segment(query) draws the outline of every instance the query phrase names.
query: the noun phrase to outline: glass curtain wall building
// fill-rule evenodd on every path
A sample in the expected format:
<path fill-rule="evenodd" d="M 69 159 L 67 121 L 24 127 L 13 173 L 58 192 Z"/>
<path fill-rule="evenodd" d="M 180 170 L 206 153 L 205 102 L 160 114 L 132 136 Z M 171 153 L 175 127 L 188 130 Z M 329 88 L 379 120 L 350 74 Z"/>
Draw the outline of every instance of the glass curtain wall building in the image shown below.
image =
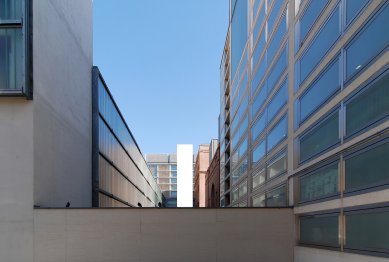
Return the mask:
<path fill-rule="evenodd" d="M 298 236 L 299 245 L 330 248 L 334 250 L 387 256 L 389 252 L 389 235 L 385 228 L 389 228 L 387 196 L 389 185 L 389 41 L 388 27 L 389 21 L 389 0 L 230 0 L 230 22 L 220 67 L 221 77 L 221 109 L 219 121 L 220 157 L 220 205 L 226 207 L 277 207 L 294 206 L 299 229 Z"/>
<path fill-rule="evenodd" d="M 162 205 L 162 193 L 151 173 L 132 134 L 120 112 L 104 80 L 97 67 L 93 67 L 93 153 L 92 157 L 93 161 L 93 194 L 92 199 L 94 207 L 157 207 Z"/>
<path fill-rule="evenodd" d="M 161 190 L 165 198 L 165 203 L 164 203 L 166 207 L 177 207 L 177 158 L 176 154 L 146 154 L 145 157 L 149 168 L 154 178 Z"/>

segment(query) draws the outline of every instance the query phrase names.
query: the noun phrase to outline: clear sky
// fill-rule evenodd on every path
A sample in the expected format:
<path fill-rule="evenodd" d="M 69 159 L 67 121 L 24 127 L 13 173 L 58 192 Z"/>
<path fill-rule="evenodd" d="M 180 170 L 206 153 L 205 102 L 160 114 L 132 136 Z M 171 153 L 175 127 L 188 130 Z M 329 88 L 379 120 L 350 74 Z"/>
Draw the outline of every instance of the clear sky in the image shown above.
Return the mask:
<path fill-rule="evenodd" d="M 210 139 L 217 138 L 218 128 L 220 78 L 219 73 L 220 62 L 228 25 L 229 0 L 94 0 L 94 65 L 98 66 L 143 153 L 175 153 L 177 143 L 192 143 L 196 152 L 199 144 L 210 143 Z"/>

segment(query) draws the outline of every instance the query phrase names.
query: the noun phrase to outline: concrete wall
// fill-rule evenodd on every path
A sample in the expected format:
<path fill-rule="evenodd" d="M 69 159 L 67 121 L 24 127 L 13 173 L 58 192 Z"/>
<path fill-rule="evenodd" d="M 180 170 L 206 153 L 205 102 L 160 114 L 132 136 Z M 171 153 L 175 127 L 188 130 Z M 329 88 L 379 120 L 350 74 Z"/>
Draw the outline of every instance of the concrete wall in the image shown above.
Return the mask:
<path fill-rule="evenodd" d="M 33 253 L 33 166 L 33 106 L 31 101 L 28 101 L 24 98 L 0 98 L 0 262 L 24 262 L 31 261 L 31 257 Z"/>
<path fill-rule="evenodd" d="M 92 70 L 92 0 L 45 0 L 47 1 L 33 1 L 33 42 L 34 118 L 34 204 L 44 207 L 64 207 L 68 201 L 75 207 L 91 207 L 92 163 L 91 157 L 92 143 L 92 106 L 91 102 Z"/>
<path fill-rule="evenodd" d="M 316 249 L 304 247 L 295 247 L 295 262 L 388 262 L 389 260 L 388 258 L 375 257 L 341 252 L 332 251 L 321 249 Z"/>
<path fill-rule="evenodd" d="M 224 262 L 233 261 L 260 261 L 283 262 L 293 261 L 294 231 L 293 215 L 291 209 L 147 209 L 85 209 L 35 210 L 34 237 L 34 261 L 44 262 L 61 261 L 73 262 L 78 261 L 136 261 L 199 262 L 220 261 Z"/>

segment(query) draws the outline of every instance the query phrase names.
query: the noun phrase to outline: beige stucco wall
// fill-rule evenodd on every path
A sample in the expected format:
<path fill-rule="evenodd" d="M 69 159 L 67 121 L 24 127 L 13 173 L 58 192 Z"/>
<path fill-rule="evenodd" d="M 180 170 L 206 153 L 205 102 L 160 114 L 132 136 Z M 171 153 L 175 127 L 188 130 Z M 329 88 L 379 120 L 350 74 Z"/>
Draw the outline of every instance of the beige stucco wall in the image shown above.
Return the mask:
<path fill-rule="evenodd" d="M 144 209 L 67 209 L 51 210 L 39 209 L 34 211 L 34 260 L 40 262 L 65 261 L 69 262 L 78 261 L 127 261 L 189 262 L 193 261 L 200 262 L 216 261 L 229 262 L 260 261 L 283 262 L 293 261 L 294 231 L 293 213 L 291 209 Z"/>

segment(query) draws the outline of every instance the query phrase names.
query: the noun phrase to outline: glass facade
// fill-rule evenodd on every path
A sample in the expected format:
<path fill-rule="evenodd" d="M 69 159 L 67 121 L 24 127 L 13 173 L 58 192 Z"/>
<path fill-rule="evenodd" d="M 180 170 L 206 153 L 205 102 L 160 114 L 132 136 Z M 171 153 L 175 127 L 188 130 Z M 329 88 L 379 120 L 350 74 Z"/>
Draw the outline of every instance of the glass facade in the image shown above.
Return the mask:
<path fill-rule="evenodd" d="M 0 96 L 13 96 L 24 95 L 31 99 L 32 97 L 28 89 L 30 86 L 29 79 L 27 78 L 29 57 L 28 44 L 29 40 L 27 32 L 28 31 L 29 15 L 25 15 L 29 13 L 29 1 L 21 0 L 4 0 L 0 2 Z"/>
<path fill-rule="evenodd" d="M 140 206 L 149 207 L 157 207 L 162 205 L 162 194 L 151 173 L 141 153 L 139 148 L 109 91 L 97 67 L 93 68 L 93 142 L 94 146 L 93 151 L 93 207 L 136 207 Z"/>
<path fill-rule="evenodd" d="M 298 215 L 296 224 L 300 225 L 300 243 L 318 247 L 329 247 L 346 252 L 354 248 L 347 240 L 347 207 L 337 205 L 347 198 L 348 205 L 364 194 L 388 190 L 388 157 L 389 77 L 389 43 L 387 29 L 389 22 L 389 1 L 354 0 L 323 1 L 309 0 L 294 1 L 282 0 L 259 0 L 241 1 L 237 0 L 231 16 L 220 69 L 221 75 L 221 104 L 219 138 L 222 142 L 220 167 L 221 198 L 224 207 L 249 205 L 257 207 L 278 206 L 294 206 Z M 366 243 L 359 243 L 367 250 L 387 250 L 374 242 L 370 248 Z M 247 193 L 239 195 L 239 185 L 247 180 Z M 376 204 L 386 206 L 383 192 L 376 200 Z M 328 210 L 328 206 L 334 206 L 335 210 Z M 328 201 L 334 201 L 327 205 L 322 204 Z"/>
<path fill-rule="evenodd" d="M 168 200 L 169 207 L 176 207 L 173 200 L 174 198 L 176 202 L 177 190 L 177 158 L 175 154 L 147 154 L 145 157 L 149 168 L 153 176 L 161 190 L 166 200 Z"/>

